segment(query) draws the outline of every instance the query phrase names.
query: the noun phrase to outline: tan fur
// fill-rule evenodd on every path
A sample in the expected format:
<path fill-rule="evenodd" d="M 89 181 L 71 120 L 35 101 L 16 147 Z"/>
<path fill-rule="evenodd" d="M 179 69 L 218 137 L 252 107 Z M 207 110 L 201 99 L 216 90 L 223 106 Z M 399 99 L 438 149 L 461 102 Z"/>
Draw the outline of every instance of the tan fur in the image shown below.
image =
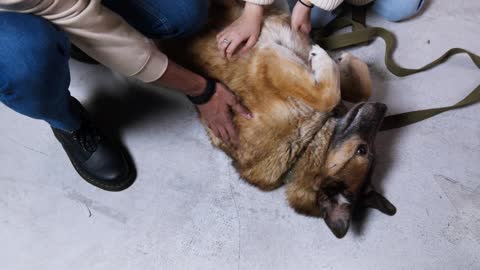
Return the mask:
<path fill-rule="evenodd" d="M 287 194 L 291 206 L 301 212 L 313 215 L 320 215 L 320 211 L 315 203 L 318 189 L 325 176 L 333 175 L 324 166 L 331 160 L 339 157 L 333 153 L 327 153 L 336 120 L 332 119 L 330 113 L 340 102 L 340 73 L 337 65 L 322 49 L 312 46 L 310 39 L 304 35 L 291 31 L 288 16 L 271 13 L 266 16 L 259 41 L 256 46 L 244 55 L 236 55 L 230 60 L 225 60 L 217 49 L 215 37 L 220 30 L 240 14 L 238 9 L 233 8 L 223 12 L 217 10 L 208 31 L 188 40 L 162 44 L 165 50 L 179 62 L 195 70 L 225 83 L 253 113 L 254 119 L 248 120 L 237 116 L 234 120 L 239 132 L 240 148 L 234 149 L 224 144 L 207 129 L 214 145 L 225 151 L 232 159 L 242 178 L 263 190 L 271 190 L 283 184 L 282 177 L 294 166 L 292 173 L 294 181 L 288 185 Z M 348 160 L 344 159 L 337 166 L 343 166 Z M 351 149 L 340 149 L 339 152 L 349 152 Z M 183 50 L 178 50 L 179 44 L 184 44 Z"/>

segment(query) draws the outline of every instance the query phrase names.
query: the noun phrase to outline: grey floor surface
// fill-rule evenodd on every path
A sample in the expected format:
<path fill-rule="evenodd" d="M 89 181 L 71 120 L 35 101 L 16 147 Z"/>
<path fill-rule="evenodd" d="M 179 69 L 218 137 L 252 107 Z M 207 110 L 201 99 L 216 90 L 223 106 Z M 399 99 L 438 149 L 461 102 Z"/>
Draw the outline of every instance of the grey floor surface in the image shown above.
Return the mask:
<path fill-rule="evenodd" d="M 345 239 L 338 240 L 329 232 L 322 220 L 296 215 L 286 204 L 283 188 L 266 194 L 241 181 L 225 155 L 211 146 L 193 108 L 182 96 L 160 89 L 152 89 L 117 75 L 102 67 L 85 65 L 72 61 L 72 93 L 85 103 L 98 120 L 114 134 L 118 134 L 128 148 L 137 165 L 138 179 L 130 189 L 120 193 L 109 193 L 90 186 L 77 175 L 46 124 L 20 116 L 0 104 L 0 268 L 6 270 L 49 269 L 331 269 L 480 269 L 480 105 L 447 113 L 411 127 L 380 133 L 378 140 L 378 167 L 375 174 L 379 187 L 398 208 L 398 213 L 392 218 L 371 210 L 363 223 L 354 225 Z M 395 24 L 374 16 L 369 18 L 370 25 L 382 25 L 394 31 L 399 39 L 399 46 L 394 58 L 407 67 L 418 67 L 432 60 L 451 47 L 463 47 L 480 54 L 480 2 L 476 0 L 451 1 L 431 0 L 423 14 L 409 21 Z M 391 113 L 451 104 L 459 100 L 480 83 L 480 73 L 465 56 L 458 56 L 442 66 L 426 73 L 399 79 L 387 73 L 382 61 L 384 45 L 379 39 L 370 46 L 351 50 L 370 64 L 375 88 L 374 100 L 387 103 Z"/>

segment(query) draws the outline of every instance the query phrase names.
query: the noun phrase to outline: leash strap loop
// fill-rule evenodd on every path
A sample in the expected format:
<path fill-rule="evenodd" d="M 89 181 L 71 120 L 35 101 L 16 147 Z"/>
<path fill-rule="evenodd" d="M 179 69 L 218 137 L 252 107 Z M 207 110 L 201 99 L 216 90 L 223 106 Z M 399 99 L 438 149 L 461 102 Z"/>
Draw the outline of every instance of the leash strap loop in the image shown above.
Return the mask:
<path fill-rule="evenodd" d="M 416 69 L 405 68 L 397 64 L 392 57 L 396 47 L 396 40 L 394 34 L 384 28 L 378 27 L 368 27 L 355 20 L 364 21 L 363 13 L 354 20 L 347 17 L 342 17 L 338 18 L 332 22 L 323 29 L 318 30 L 313 33 L 315 41 L 323 48 L 327 50 L 336 50 L 357 45 L 367 44 L 380 36 L 385 41 L 386 47 L 384 60 L 387 68 L 391 73 L 399 77 L 403 77 L 429 70 L 445 62 L 454 55 L 461 54 L 467 54 L 476 66 L 480 69 L 480 56 L 461 48 L 452 48 L 434 61 L 420 68 Z M 468 106 L 480 102 L 480 84 L 462 100 L 455 104 L 450 106 L 420 110 L 391 115 L 386 117 L 380 130 L 386 130 L 399 128 L 419 122 L 444 112 Z M 352 25 L 352 32 L 348 33 L 331 36 L 330 33 Z M 354 12 L 353 14 L 359 14 Z"/>

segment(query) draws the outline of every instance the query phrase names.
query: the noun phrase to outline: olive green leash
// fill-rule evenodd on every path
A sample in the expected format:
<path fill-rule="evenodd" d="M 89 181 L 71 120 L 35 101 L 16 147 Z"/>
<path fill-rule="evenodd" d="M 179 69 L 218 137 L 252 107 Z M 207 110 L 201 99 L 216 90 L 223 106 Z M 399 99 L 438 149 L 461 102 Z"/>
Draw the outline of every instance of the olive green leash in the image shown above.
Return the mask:
<path fill-rule="evenodd" d="M 323 48 L 327 50 L 335 50 L 357 45 L 363 45 L 368 44 L 376 38 L 380 37 L 386 42 L 385 61 L 387 69 L 396 76 L 403 77 L 431 69 L 445 62 L 451 57 L 458 54 L 467 54 L 480 70 L 480 56 L 461 48 L 454 48 L 449 50 L 439 58 L 423 67 L 416 69 L 403 68 L 394 61 L 392 56 L 396 46 L 396 40 L 392 32 L 380 27 L 368 27 L 358 21 L 365 21 L 364 17 L 364 13 L 359 15 L 354 10 L 353 15 L 354 20 L 347 17 L 342 17 L 338 18 L 321 30 L 317 30 L 313 33 L 315 41 Z M 451 106 L 420 110 L 391 115 L 386 117 L 380 130 L 386 130 L 398 128 L 413 124 L 427 119 L 444 112 L 468 106 L 480 102 L 480 84 L 473 91 L 462 100 Z M 352 32 L 330 36 L 331 33 L 352 25 Z"/>

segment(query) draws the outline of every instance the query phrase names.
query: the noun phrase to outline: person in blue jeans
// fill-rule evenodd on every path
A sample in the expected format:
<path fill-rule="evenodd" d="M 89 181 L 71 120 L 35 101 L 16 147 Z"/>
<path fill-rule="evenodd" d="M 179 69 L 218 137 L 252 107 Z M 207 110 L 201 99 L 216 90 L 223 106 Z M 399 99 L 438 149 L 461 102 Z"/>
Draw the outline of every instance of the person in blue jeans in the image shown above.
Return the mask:
<path fill-rule="evenodd" d="M 108 191 L 120 191 L 131 185 L 134 180 L 133 166 L 119 146 L 107 138 L 97 129 L 80 103 L 70 95 L 69 88 L 70 81 L 69 60 L 73 48 L 70 41 L 80 48 L 75 55 L 82 56 L 82 51 L 102 64 L 127 76 L 131 76 L 157 86 L 166 86 L 186 94 L 218 137 L 229 143 L 235 143 L 236 132 L 231 115 L 236 113 L 248 119 L 253 117 L 225 85 L 190 71 L 174 63 L 155 46 L 152 40 L 187 36 L 199 31 L 206 23 L 208 15 L 208 0 L 177 0 L 173 1 L 153 0 L 106 0 L 102 1 L 84 0 L 0 0 L 0 100 L 3 104 L 21 114 L 45 121 L 52 127 L 55 137 L 59 140 L 78 174 L 91 184 Z"/>

